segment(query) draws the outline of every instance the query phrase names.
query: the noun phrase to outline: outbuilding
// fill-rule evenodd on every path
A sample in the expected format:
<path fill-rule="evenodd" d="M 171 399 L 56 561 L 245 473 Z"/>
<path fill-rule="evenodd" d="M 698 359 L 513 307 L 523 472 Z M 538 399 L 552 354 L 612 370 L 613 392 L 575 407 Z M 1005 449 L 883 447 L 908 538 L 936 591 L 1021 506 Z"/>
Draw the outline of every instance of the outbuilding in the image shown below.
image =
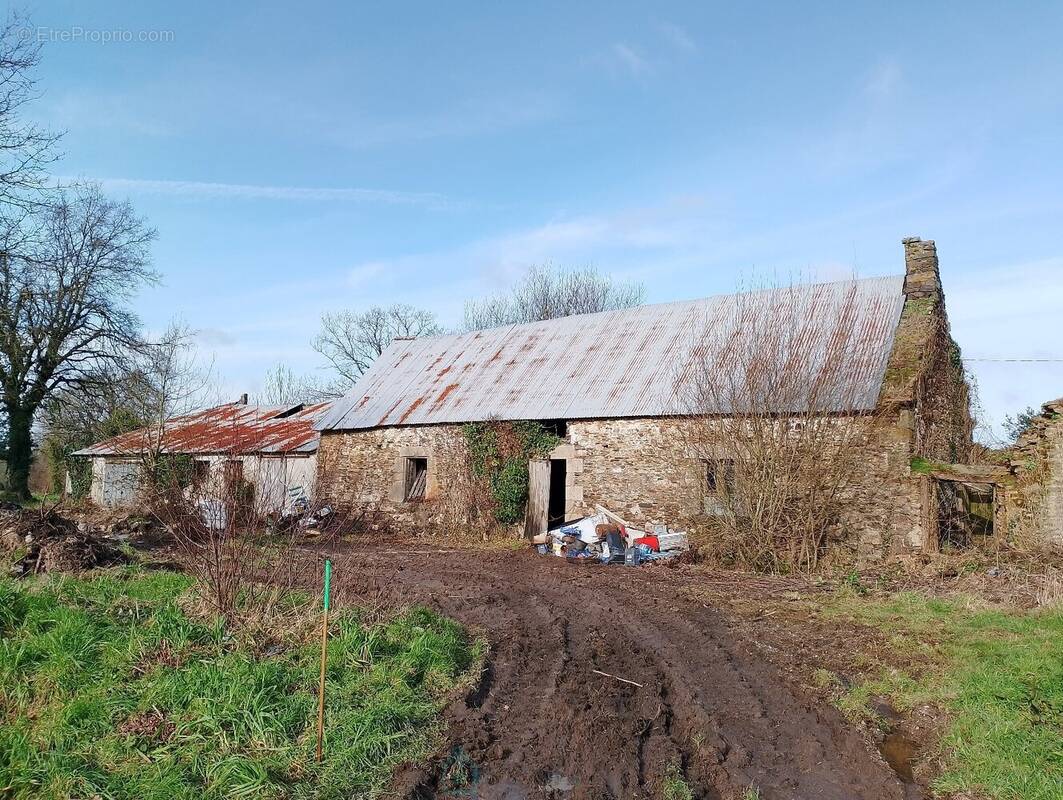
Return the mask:
<path fill-rule="evenodd" d="M 319 435 L 313 426 L 330 410 L 330 403 L 269 406 L 249 405 L 245 395 L 240 401 L 199 410 L 170 419 L 157 429 L 145 428 L 120 435 L 75 452 L 74 456 L 89 459 L 91 463 L 90 499 L 102 507 L 130 506 L 136 502 L 142 486 L 142 472 L 146 454 L 150 452 L 191 457 L 196 480 L 208 485 L 237 480 L 245 482 L 253 488 L 255 510 L 261 514 L 279 511 L 298 498 L 313 499 L 315 489 Z"/>

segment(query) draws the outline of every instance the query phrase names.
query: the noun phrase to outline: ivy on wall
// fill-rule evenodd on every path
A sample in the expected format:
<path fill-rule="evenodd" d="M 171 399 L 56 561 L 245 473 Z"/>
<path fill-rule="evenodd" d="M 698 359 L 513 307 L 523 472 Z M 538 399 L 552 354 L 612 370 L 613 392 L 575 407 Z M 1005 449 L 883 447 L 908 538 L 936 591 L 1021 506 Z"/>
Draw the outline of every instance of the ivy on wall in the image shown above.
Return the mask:
<path fill-rule="evenodd" d="M 164 453 L 155 459 L 146 472 L 146 477 L 150 490 L 159 491 L 176 489 L 183 490 L 193 483 L 195 472 L 194 461 L 192 455 L 180 453 Z"/>
<path fill-rule="evenodd" d="M 562 440 L 535 420 L 510 422 L 490 421 L 466 424 L 463 429 L 470 456 L 473 474 L 486 480 L 495 504 L 495 518 L 503 524 L 517 523 L 523 518 L 528 497 L 529 485 L 528 461 L 546 457 Z"/>

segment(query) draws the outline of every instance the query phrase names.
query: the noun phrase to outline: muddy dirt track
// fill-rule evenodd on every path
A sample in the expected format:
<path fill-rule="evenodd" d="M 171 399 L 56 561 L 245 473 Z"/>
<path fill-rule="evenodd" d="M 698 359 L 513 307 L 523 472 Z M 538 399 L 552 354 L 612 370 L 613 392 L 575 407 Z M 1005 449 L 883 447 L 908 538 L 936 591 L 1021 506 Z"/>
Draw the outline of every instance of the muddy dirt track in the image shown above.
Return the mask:
<path fill-rule="evenodd" d="M 697 798 L 741 798 L 754 786 L 763 800 L 827 798 L 903 798 L 915 796 L 835 709 L 792 686 L 762 654 L 728 630 L 723 611 L 678 598 L 676 589 L 692 579 L 683 568 L 582 565 L 530 553 L 471 552 L 399 554 L 393 549 L 346 548 L 335 557 L 338 601 L 423 603 L 484 633 L 492 646 L 479 684 L 447 710 L 448 747 L 479 782 L 457 793 L 452 790 L 444 759 L 427 771 L 411 769 L 397 776 L 398 788 L 405 797 L 552 798 L 659 798 L 669 765 L 678 764 Z"/>

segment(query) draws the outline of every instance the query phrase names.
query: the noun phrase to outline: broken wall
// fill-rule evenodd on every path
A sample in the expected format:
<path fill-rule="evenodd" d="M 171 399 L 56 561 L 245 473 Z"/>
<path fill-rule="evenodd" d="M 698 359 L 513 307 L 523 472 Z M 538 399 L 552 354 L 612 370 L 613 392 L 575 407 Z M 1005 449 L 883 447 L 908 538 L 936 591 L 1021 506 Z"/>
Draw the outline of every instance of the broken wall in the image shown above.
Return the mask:
<path fill-rule="evenodd" d="M 1044 404 L 1041 414 L 1034 419 L 1013 448 L 1009 465 L 1015 481 L 1007 490 L 1009 534 L 1015 540 L 1026 543 L 1049 543 L 1063 545 L 1063 398 Z"/>

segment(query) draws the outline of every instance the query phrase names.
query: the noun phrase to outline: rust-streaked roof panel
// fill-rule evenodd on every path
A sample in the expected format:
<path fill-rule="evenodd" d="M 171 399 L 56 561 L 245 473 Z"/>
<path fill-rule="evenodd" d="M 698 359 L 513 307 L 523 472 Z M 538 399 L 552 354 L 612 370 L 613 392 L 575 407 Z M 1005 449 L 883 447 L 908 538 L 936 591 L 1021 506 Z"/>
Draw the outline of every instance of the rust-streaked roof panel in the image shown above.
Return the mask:
<path fill-rule="evenodd" d="M 232 403 L 197 411 L 168 420 L 163 427 L 162 451 L 170 453 L 247 455 L 256 453 L 271 455 L 316 453 L 320 436 L 314 426 L 332 407 L 331 401 L 303 406 L 297 409 L 293 406 L 266 407 Z M 106 440 L 76 452 L 77 456 L 129 455 L 143 452 L 155 434 L 149 429 L 141 429 Z"/>
<path fill-rule="evenodd" d="M 679 413 L 676 397 L 677 379 L 689 367 L 695 345 L 705 348 L 705 330 L 732 331 L 738 305 L 768 315 L 778 308 L 779 291 L 797 292 L 798 300 L 808 306 L 813 334 L 821 316 L 825 336 L 831 309 L 851 305 L 862 318 L 858 327 L 870 341 L 872 368 L 859 370 L 861 385 L 846 393 L 846 410 L 864 410 L 874 408 L 904 301 L 902 275 L 681 301 L 415 340 L 398 340 L 388 347 L 354 388 L 317 423 L 318 431 L 506 419 L 584 419 L 673 415 Z"/>

